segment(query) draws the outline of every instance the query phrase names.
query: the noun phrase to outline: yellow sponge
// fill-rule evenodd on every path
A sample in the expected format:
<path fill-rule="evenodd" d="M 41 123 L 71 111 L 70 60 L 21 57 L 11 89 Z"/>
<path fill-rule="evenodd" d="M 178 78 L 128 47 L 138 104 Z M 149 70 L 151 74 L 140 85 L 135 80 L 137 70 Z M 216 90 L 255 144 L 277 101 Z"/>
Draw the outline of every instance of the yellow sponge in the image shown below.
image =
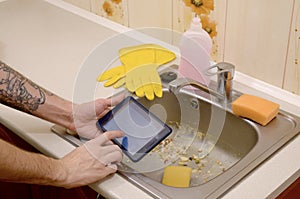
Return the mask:
<path fill-rule="evenodd" d="M 245 94 L 241 96 L 236 100 L 232 103 L 232 110 L 234 114 L 240 116 L 251 119 L 252 120 L 264 126 L 267 124 L 278 114 L 279 110 L 279 104 L 270 101 L 256 96 Z"/>
<path fill-rule="evenodd" d="M 162 183 L 169 186 L 182 188 L 191 186 L 190 185 L 190 181 L 192 170 L 190 167 L 184 166 L 167 166 L 164 171 L 163 180 L 162 178 Z"/>

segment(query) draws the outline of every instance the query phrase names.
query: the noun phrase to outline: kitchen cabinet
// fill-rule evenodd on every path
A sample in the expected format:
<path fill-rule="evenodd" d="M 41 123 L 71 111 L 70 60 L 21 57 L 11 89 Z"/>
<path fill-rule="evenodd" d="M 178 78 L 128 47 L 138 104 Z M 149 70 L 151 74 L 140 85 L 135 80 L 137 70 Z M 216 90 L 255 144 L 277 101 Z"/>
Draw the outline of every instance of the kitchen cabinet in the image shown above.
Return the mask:
<path fill-rule="evenodd" d="M 51 198 L 62 198 L 83 199 L 94 198 L 105 199 L 101 197 L 102 196 L 97 197 L 98 193 L 93 190 L 89 187 L 85 186 L 77 188 L 67 189 L 60 187 L 47 186 L 43 185 L 39 185 L 20 183 L 16 183 L 0 181 L 0 198 L 19 198 L 28 199 Z M 12 144 L 26 151 L 34 153 L 39 153 L 39 151 L 32 146 L 3 125 L 0 122 L 0 139 Z"/>
<path fill-rule="evenodd" d="M 300 195 L 300 178 L 298 178 L 295 182 L 290 185 L 286 190 L 279 195 L 276 199 L 298 199 Z"/>

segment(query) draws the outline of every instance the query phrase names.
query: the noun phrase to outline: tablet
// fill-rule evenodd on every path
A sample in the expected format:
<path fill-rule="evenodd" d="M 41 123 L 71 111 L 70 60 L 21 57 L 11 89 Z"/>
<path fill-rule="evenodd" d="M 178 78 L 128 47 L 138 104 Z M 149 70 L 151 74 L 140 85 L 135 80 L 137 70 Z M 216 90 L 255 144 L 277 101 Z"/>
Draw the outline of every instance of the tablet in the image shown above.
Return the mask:
<path fill-rule="evenodd" d="M 119 138 L 113 139 L 113 142 L 119 146 L 123 150 L 124 154 L 128 156 L 134 163 L 140 160 L 149 152 L 172 132 L 172 129 L 132 97 L 129 96 L 107 113 L 105 116 L 98 120 L 97 125 L 103 132 L 113 130 L 120 130 L 124 132 L 126 136 Z"/>

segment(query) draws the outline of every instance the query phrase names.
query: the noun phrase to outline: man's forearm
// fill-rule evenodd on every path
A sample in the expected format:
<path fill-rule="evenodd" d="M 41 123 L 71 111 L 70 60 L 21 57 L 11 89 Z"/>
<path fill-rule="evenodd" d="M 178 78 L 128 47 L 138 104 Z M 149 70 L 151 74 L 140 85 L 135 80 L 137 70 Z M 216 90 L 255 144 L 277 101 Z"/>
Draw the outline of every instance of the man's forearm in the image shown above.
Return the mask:
<path fill-rule="evenodd" d="M 0 61 L 0 103 L 4 104 L 16 109 L 20 110 L 47 120 L 68 127 L 70 126 L 73 120 L 72 111 L 72 103 L 63 99 L 44 89 L 27 78 L 10 67 L 4 63 Z"/>
<path fill-rule="evenodd" d="M 52 159 L 42 155 L 24 151 L 0 139 L 0 180 L 3 181 L 20 182 L 36 184 L 53 185 L 59 184 L 63 178 L 61 166 L 59 160 Z"/>

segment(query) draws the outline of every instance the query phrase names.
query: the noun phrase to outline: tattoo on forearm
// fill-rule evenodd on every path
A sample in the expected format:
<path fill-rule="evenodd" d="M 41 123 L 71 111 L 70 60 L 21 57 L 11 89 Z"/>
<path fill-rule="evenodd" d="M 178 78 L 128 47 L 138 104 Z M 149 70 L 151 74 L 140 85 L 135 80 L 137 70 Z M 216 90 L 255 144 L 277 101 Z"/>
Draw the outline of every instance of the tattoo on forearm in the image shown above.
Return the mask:
<path fill-rule="evenodd" d="M 2 103 L 20 110 L 31 113 L 32 111 L 36 111 L 40 105 L 44 104 L 47 96 L 51 96 L 53 94 L 42 88 L 37 85 L 4 63 L 0 61 L 0 103 Z"/>

